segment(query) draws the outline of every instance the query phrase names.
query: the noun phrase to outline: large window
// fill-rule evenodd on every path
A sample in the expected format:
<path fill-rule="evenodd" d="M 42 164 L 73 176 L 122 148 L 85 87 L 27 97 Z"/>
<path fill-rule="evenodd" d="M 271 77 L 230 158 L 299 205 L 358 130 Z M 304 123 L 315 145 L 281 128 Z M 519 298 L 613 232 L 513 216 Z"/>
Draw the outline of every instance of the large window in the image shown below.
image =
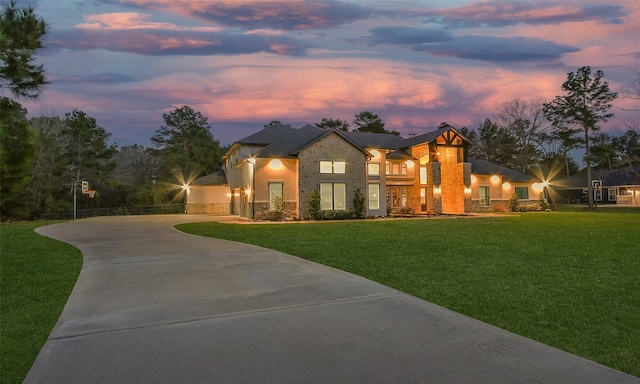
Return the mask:
<path fill-rule="evenodd" d="M 482 206 L 489 206 L 490 204 L 490 200 L 489 187 L 487 186 L 480 186 L 479 189 L 479 205 Z"/>
<path fill-rule="evenodd" d="M 387 198 L 389 205 L 393 208 L 397 208 L 406 207 L 408 203 L 408 187 L 387 187 Z"/>
<path fill-rule="evenodd" d="M 268 186 L 269 190 L 269 210 L 274 211 L 281 211 L 283 208 L 283 182 L 269 182 Z"/>
<path fill-rule="evenodd" d="M 408 168 L 406 163 L 398 164 L 400 163 L 393 163 L 387 162 L 386 165 L 386 174 L 389 175 L 407 175 L 408 172 Z"/>
<path fill-rule="evenodd" d="M 421 166 L 420 169 L 420 184 L 427 184 L 427 170 L 426 166 Z"/>
<path fill-rule="evenodd" d="M 321 183 L 320 186 L 321 210 L 346 210 L 346 183 Z"/>
<path fill-rule="evenodd" d="M 380 184 L 369 184 L 368 187 L 368 203 L 369 209 L 379 209 L 380 207 Z"/>
<path fill-rule="evenodd" d="M 346 162 L 342 161 L 320 161 L 320 173 L 329 173 L 344 174 L 346 169 Z"/>
<path fill-rule="evenodd" d="M 517 197 L 517 199 L 529 199 L 529 188 L 527 187 L 520 187 L 516 186 L 515 189 L 515 193 Z"/>

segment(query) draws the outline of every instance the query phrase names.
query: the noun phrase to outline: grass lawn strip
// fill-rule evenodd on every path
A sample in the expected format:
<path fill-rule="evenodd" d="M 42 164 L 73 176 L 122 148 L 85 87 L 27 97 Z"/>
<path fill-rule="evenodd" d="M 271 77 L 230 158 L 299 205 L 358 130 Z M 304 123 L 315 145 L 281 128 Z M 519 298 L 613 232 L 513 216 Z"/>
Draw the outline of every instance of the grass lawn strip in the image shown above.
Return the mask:
<path fill-rule="evenodd" d="M 48 224 L 43 222 L 0 224 L 0 306 L 1 310 L 0 333 L 0 375 L 2 383 L 22 383 L 36 357 L 56 323 L 75 284 L 82 265 L 82 253 L 70 245 L 34 233 L 36 227 Z"/>
<path fill-rule="evenodd" d="M 640 377 L 640 226 L 640 216 L 637 211 L 610 212 L 565 212 L 531 213 L 498 218 L 435 220 L 376 220 L 270 225 L 241 225 L 212 223 L 179 225 L 178 229 L 194 234 L 250 243 L 297 256 L 362 276 L 493 325 Z"/>

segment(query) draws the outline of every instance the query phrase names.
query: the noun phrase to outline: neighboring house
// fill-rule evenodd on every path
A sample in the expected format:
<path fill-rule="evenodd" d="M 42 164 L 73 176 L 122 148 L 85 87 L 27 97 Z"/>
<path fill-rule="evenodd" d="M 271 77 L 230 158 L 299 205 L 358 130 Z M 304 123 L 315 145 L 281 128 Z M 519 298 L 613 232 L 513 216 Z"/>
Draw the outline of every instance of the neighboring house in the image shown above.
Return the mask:
<path fill-rule="evenodd" d="M 597 204 L 611 204 L 640 206 L 640 163 L 635 165 L 617 169 L 610 170 L 604 169 L 596 169 L 592 170 L 592 176 L 594 200 Z M 587 179 L 586 172 L 582 172 L 568 178 L 552 182 L 551 186 L 558 196 L 557 203 L 587 203 Z"/>
<path fill-rule="evenodd" d="M 225 154 L 223 169 L 227 185 L 227 212 L 254 219 L 267 218 L 271 212 L 282 212 L 286 218 L 307 218 L 308 197 L 314 189 L 320 193 L 322 210 L 338 210 L 353 209 L 353 199 L 358 189 L 365 196 L 367 216 L 386 216 L 393 213 L 439 214 L 444 213 L 459 214 L 470 212 L 480 205 L 479 188 L 484 187 L 486 162 L 477 161 L 479 172 L 474 185 L 472 171 L 475 160 L 470 162 L 467 157 L 469 141 L 454 128 L 450 127 L 405 139 L 396 135 L 325 130 L 309 125 L 297 129 L 283 125 L 270 125 L 258 132 L 234 143 Z M 500 185 L 513 183 L 513 190 L 526 186 L 528 182 L 518 173 L 501 167 L 492 169 L 499 178 Z M 206 205 L 204 196 L 198 200 L 198 209 L 192 209 L 191 204 L 196 188 L 205 188 L 202 178 L 195 181 L 201 185 L 191 188 L 188 199 L 189 213 L 201 212 Z M 482 205 L 511 198 L 507 190 L 498 193 L 492 189 L 483 196 Z M 530 184 L 526 193 L 522 191 L 522 198 L 536 200 Z M 224 182 L 218 178 L 218 184 L 209 186 L 224 187 Z"/>
<path fill-rule="evenodd" d="M 487 161 L 476 159 L 470 159 L 472 176 L 471 177 L 471 197 L 474 211 L 484 211 L 493 210 L 496 204 L 506 205 L 515 194 L 520 204 L 529 205 L 537 205 L 540 195 L 544 189 L 544 184 L 538 179 L 525 174 Z"/>

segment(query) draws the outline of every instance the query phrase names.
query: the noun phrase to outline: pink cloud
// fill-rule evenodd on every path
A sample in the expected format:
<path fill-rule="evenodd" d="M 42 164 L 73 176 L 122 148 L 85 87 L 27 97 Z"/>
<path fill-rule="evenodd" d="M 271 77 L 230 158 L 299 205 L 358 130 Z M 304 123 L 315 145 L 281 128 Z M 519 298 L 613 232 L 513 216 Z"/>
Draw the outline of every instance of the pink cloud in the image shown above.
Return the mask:
<path fill-rule="evenodd" d="M 87 23 L 76 24 L 76 28 L 85 29 L 109 29 L 122 30 L 141 29 L 160 30 L 183 31 L 200 31 L 217 32 L 223 29 L 215 27 L 180 27 L 170 23 L 149 22 L 150 15 L 133 12 L 119 12 L 115 13 L 102 14 L 83 16 Z"/>

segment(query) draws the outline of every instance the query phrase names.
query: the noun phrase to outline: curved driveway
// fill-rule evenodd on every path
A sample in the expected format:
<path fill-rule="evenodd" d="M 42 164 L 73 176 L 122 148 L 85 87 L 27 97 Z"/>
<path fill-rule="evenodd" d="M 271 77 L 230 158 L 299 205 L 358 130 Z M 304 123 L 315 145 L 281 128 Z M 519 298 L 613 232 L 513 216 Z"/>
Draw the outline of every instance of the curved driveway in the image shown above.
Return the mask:
<path fill-rule="evenodd" d="M 101 217 L 37 228 L 38 233 L 78 246 L 84 256 L 84 264 L 76 285 L 59 320 L 24 382 L 29 383 L 462 383 L 640 383 L 640 379 L 510 333 L 362 278 L 261 247 L 183 234 L 172 227 L 177 223 L 225 219 L 220 217 L 203 215 Z"/>

